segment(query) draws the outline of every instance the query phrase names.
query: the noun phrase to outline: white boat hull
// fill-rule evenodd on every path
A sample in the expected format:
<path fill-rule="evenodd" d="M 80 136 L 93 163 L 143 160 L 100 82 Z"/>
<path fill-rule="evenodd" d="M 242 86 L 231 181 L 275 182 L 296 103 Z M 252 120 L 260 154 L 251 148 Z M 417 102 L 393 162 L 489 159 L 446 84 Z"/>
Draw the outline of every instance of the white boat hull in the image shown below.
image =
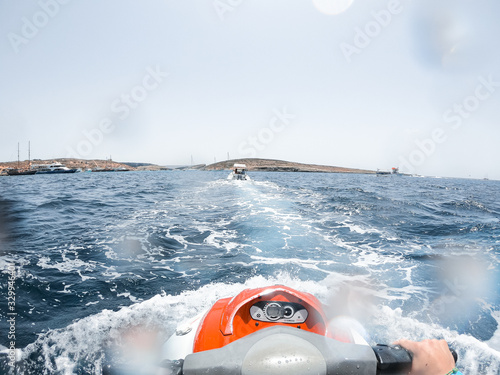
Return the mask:
<path fill-rule="evenodd" d="M 233 172 L 232 172 L 228 175 L 227 179 L 230 180 L 250 181 L 250 177 L 246 174 L 236 174 Z"/>

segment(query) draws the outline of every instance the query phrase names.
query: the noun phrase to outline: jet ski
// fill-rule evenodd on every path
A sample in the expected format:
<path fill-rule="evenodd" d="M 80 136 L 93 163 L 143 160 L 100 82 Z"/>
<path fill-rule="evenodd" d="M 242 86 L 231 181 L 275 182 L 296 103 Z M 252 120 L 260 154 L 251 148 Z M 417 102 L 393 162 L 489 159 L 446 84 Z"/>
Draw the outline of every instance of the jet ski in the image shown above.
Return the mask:
<path fill-rule="evenodd" d="M 162 360 L 155 374 L 195 375 L 204 374 L 230 375 L 239 374 L 249 375 L 310 374 L 356 374 L 360 375 L 399 374 L 408 374 L 411 368 L 412 356 L 410 352 L 399 346 L 382 345 L 370 346 L 360 333 L 349 327 L 330 326 L 320 301 L 311 294 L 298 291 L 284 285 L 277 285 L 267 287 L 244 290 L 236 296 L 218 300 L 209 310 L 177 328 L 176 332 L 162 346 Z M 124 374 L 129 372 L 116 372 L 110 371 L 106 374 Z"/>

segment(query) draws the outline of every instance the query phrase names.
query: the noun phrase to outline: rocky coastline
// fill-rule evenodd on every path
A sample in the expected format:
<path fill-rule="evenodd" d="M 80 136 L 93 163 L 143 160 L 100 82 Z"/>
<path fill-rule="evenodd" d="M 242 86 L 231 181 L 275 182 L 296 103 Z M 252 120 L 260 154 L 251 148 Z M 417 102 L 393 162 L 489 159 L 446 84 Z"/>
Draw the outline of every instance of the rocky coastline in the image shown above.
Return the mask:
<path fill-rule="evenodd" d="M 60 163 L 70 168 L 76 168 L 85 171 L 119 170 L 138 171 L 152 171 L 176 169 L 177 170 L 203 170 L 207 171 L 222 170 L 231 170 L 235 163 L 246 164 L 248 171 L 279 172 L 305 172 L 342 173 L 375 174 L 375 171 L 342 167 L 300 163 L 271 159 L 249 158 L 228 160 L 207 165 L 203 164 L 173 168 L 166 167 L 148 163 L 139 163 L 133 162 L 127 163 L 108 160 L 90 160 L 66 158 L 58 158 L 45 160 L 35 159 L 31 161 L 31 165 L 42 164 Z M 15 161 L 7 162 L 0 162 L 0 174 L 4 173 L 10 168 L 29 169 L 30 163 L 27 159 L 19 162 Z"/>
<path fill-rule="evenodd" d="M 360 169 L 331 166 L 299 163 L 280 160 L 251 158 L 246 158 L 244 159 L 236 159 L 219 162 L 208 165 L 203 168 L 203 170 L 226 170 L 231 169 L 235 163 L 245 164 L 248 171 L 283 172 L 299 172 L 334 173 L 346 173 L 369 174 L 375 174 L 375 171 Z"/>
<path fill-rule="evenodd" d="M 153 165 L 147 165 L 133 166 L 123 163 L 107 160 L 90 160 L 67 158 L 58 158 L 54 159 L 45 159 L 47 160 L 36 159 L 29 161 L 28 160 L 20 161 L 0 162 L 0 173 L 5 172 L 9 169 L 17 169 L 26 170 L 30 168 L 30 166 L 41 165 L 45 165 L 55 163 L 60 163 L 71 169 L 81 169 L 82 171 L 93 170 L 141 170 L 150 167 L 155 170 L 155 168 L 161 169 L 161 167 Z"/>

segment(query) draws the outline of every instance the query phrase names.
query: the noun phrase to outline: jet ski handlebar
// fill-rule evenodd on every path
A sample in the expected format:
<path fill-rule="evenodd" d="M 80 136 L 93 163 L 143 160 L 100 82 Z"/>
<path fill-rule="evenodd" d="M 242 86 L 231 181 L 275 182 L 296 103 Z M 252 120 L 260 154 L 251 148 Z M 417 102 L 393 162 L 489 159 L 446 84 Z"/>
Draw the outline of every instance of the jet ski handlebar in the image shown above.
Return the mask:
<path fill-rule="evenodd" d="M 406 374 L 411 370 L 413 357 L 412 352 L 398 345 L 376 344 L 378 345 L 372 347 L 376 357 L 377 361 L 378 374 Z M 450 348 L 450 351 L 456 364 L 458 359 L 458 355 L 454 349 Z"/>
<path fill-rule="evenodd" d="M 408 374 L 412 365 L 412 353 L 400 346 L 380 345 L 372 347 L 364 345 L 345 343 L 323 336 L 289 327 L 279 326 L 264 329 L 234 342 L 221 348 L 190 354 L 183 360 L 162 362 L 162 367 L 166 370 L 165 374 L 174 375 L 196 375 L 201 374 L 212 375 L 224 375 L 243 374 L 247 375 L 314 374 L 396 375 L 401 374 Z M 453 357 L 457 360 L 457 354 L 452 350 Z"/>

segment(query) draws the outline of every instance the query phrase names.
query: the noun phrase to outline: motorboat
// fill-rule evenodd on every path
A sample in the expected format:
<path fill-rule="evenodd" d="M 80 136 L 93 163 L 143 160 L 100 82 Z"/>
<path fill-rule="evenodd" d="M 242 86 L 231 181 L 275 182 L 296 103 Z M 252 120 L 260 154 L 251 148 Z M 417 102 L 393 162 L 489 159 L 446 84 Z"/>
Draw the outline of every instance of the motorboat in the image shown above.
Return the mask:
<path fill-rule="evenodd" d="M 232 172 L 228 175 L 227 179 L 230 180 L 250 180 L 250 178 L 247 174 L 246 172 L 246 168 L 247 168 L 245 164 L 234 164 Z"/>
<path fill-rule="evenodd" d="M 409 374 L 412 362 L 411 353 L 400 346 L 380 345 L 370 346 L 356 324 L 338 323 L 347 320 L 329 321 L 325 313 L 324 307 L 315 296 L 282 285 L 243 290 L 237 296 L 220 299 L 205 312 L 180 325 L 172 336 L 163 344 L 159 366 L 150 372 L 144 366 L 140 367 L 140 374 L 229 375 L 237 374 L 256 375 L 297 374 L 303 375 L 316 374 L 356 374 L 360 375 Z M 139 370 L 133 366 L 127 366 L 118 370 L 110 366 L 105 366 L 103 374 L 136 374 Z"/>
<path fill-rule="evenodd" d="M 33 165 L 31 169 L 35 170 L 36 174 L 46 174 L 67 173 L 74 173 L 79 171 L 80 170 L 75 168 L 71 169 L 69 168 L 60 163 L 53 163 L 51 164 L 45 164 Z"/>
<path fill-rule="evenodd" d="M 399 168 L 395 167 L 394 167 L 389 171 L 381 170 L 377 169 L 376 174 L 378 176 L 388 176 L 395 175 L 399 176 L 403 175 L 399 172 Z"/>

